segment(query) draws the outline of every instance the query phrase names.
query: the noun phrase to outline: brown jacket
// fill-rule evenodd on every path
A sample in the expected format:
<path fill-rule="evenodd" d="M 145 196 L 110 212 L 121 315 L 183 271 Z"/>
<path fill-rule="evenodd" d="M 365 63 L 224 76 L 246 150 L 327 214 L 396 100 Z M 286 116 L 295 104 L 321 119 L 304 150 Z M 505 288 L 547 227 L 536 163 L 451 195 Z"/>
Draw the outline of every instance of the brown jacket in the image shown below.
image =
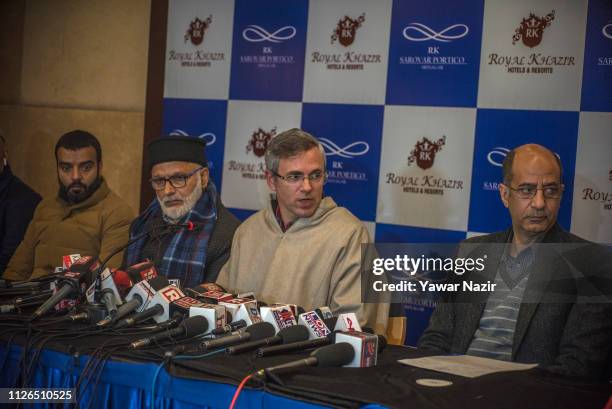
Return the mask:
<path fill-rule="evenodd" d="M 11 259 L 4 273 L 3 278 L 14 280 L 26 280 L 42 276 L 53 272 L 55 267 L 62 265 L 62 256 L 72 254 L 88 255 L 95 256 L 102 260 L 113 251 L 127 242 L 130 223 L 134 217 L 131 209 L 124 201 L 111 191 L 104 180 L 91 197 L 80 203 L 72 205 L 57 197 L 44 199 L 38 206 L 29 225 L 24 238 Z M 112 258 L 108 264 L 109 267 L 119 267 L 122 259 L 122 251 Z"/>

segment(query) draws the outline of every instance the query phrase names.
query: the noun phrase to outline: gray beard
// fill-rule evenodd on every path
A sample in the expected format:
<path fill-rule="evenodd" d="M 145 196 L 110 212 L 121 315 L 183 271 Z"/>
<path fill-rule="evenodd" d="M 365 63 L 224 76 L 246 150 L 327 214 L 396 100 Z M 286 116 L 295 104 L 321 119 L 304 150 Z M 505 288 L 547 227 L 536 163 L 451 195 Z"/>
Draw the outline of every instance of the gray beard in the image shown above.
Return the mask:
<path fill-rule="evenodd" d="M 196 204 L 202 195 L 203 191 L 202 185 L 198 183 L 191 193 L 187 197 L 183 199 L 184 203 L 178 207 L 167 207 L 161 199 L 157 198 L 162 210 L 164 220 L 171 224 L 176 224 L 190 212 Z M 169 201 L 176 198 L 176 196 L 168 196 L 163 199 L 165 201 Z"/>

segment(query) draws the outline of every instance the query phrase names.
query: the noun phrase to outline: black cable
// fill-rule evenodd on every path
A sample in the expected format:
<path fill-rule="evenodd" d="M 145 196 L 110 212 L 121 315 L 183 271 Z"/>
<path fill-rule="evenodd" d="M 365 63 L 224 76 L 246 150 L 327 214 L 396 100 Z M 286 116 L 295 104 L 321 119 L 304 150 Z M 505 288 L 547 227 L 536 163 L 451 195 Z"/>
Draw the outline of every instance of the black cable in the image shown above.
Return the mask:
<path fill-rule="evenodd" d="M 27 378 L 25 379 L 27 382 L 24 387 L 28 387 L 29 383 L 30 374 L 33 373 L 33 370 L 38 363 L 39 356 L 43 349 L 45 344 L 54 339 L 60 339 L 64 337 L 68 337 L 76 339 L 92 335 L 96 335 L 103 331 L 91 331 L 98 328 L 91 326 L 83 329 L 68 331 L 62 330 L 58 330 L 53 334 L 46 334 L 42 331 L 39 335 L 43 335 L 40 343 L 37 349 L 34 353 L 28 369 L 26 373 Z M 35 342 L 32 342 L 32 347 L 34 347 Z M 89 331 L 83 334 L 82 331 Z M 38 338 L 36 342 L 39 342 Z"/>
<path fill-rule="evenodd" d="M 42 331 L 41 331 L 33 337 L 30 348 L 33 350 L 32 356 L 25 372 L 25 377 L 22 381 L 22 387 L 28 387 L 30 383 L 30 379 L 38 363 L 41 354 L 44 348 L 44 345 L 55 338 L 59 338 L 64 335 L 64 333 L 48 334 Z"/>
<path fill-rule="evenodd" d="M 12 345 L 12 342 L 17 333 L 14 333 L 10 335 L 6 345 L 7 352 L 6 353 L 0 364 L 0 373 L 2 373 L 4 368 L 4 366 L 9 357 Z"/>
<path fill-rule="evenodd" d="M 95 382 L 93 385 L 91 393 L 92 394 L 92 398 L 90 402 L 87 406 L 88 409 L 97 401 L 97 394 L 96 394 L 101 377 L 105 367 L 110 358 L 114 353 L 116 349 L 121 347 L 116 347 L 106 351 L 106 353 L 101 356 L 101 365 L 97 371 L 97 374 L 95 378 Z"/>
<path fill-rule="evenodd" d="M 101 345 L 94 349 L 93 353 L 90 354 L 90 358 L 85 366 L 81 372 L 79 377 L 75 389 L 78 402 L 80 399 L 78 398 L 86 387 L 88 383 L 90 377 L 91 379 L 90 373 L 95 375 L 97 367 L 99 366 L 102 361 L 105 352 L 104 349 L 107 343 L 113 342 L 113 339 L 109 339 Z"/>

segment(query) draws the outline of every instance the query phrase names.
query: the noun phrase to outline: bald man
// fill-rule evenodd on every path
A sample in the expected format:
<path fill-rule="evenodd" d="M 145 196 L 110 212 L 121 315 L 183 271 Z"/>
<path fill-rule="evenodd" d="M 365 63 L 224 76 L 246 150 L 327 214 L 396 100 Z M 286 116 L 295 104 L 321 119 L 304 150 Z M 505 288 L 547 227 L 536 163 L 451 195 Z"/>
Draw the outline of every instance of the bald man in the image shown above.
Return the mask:
<path fill-rule="evenodd" d="M 557 156 L 545 147 L 533 143 L 513 149 L 507 156 L 503 164 L 503 183 L 499 184 L 500 199 L 510 214 L 513 225 L 507 231 L 471 238 L 462 243 L 460 254 L 474 259 L 485 257 L 485 270 L 466 274 L 457 280 L 496 284 L 494 290 L 489 292 L 456 291 L 439 302 L 428 327 L 419 341 L 419 347 L 438 353 L 465 354 L 501 360 L 538 364 L 544 369 L 561 375 L 594 378 L 604 377 L 612 343 L 612 312 L 609 294 L 596 302 L 592 296 L 597 290 L 593 283 L 610 283 L 610 252 L 563 230 L 556 221 L 564 190 L 561 162 Z"/>

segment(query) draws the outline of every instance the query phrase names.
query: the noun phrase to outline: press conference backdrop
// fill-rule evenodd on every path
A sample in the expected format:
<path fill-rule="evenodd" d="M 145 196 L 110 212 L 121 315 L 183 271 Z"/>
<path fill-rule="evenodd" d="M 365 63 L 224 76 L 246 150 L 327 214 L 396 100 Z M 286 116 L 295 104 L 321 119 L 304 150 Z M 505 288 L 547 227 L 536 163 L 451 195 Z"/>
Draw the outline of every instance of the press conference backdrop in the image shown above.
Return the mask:
<path fill-rule="evenodd" d="M 266 205 L 269 196 L 264 177 L 264 152 L 271 137 L 296 126 L 316 135 L 326 150 L 329 179 L 324 191 L 363 221 L 377 242 L 456 242 L 470 236 L 505 229 L 511 224 L 508 213 L 501 203 L 496 185 L 501 181 L 501 164 L 509 149 L 531 141 L 551 148 L 563 161 L 565 190 L 559 215 L 559 223 L 576 234 L 598 242 L 612 243 L 612 3 L 608 0 L 540 0 L 536 1 L 476 0 L 309 0 L 173 0 L 169 1 L 165 64 L 163 133 L 189 135 L 206 140 L 212 178 L 219 188 L 224 203 L 243 219 Z M 431 306 L 406 305 L 409 327 L 408 342 L 413 344 L 427 321 Z"/>

